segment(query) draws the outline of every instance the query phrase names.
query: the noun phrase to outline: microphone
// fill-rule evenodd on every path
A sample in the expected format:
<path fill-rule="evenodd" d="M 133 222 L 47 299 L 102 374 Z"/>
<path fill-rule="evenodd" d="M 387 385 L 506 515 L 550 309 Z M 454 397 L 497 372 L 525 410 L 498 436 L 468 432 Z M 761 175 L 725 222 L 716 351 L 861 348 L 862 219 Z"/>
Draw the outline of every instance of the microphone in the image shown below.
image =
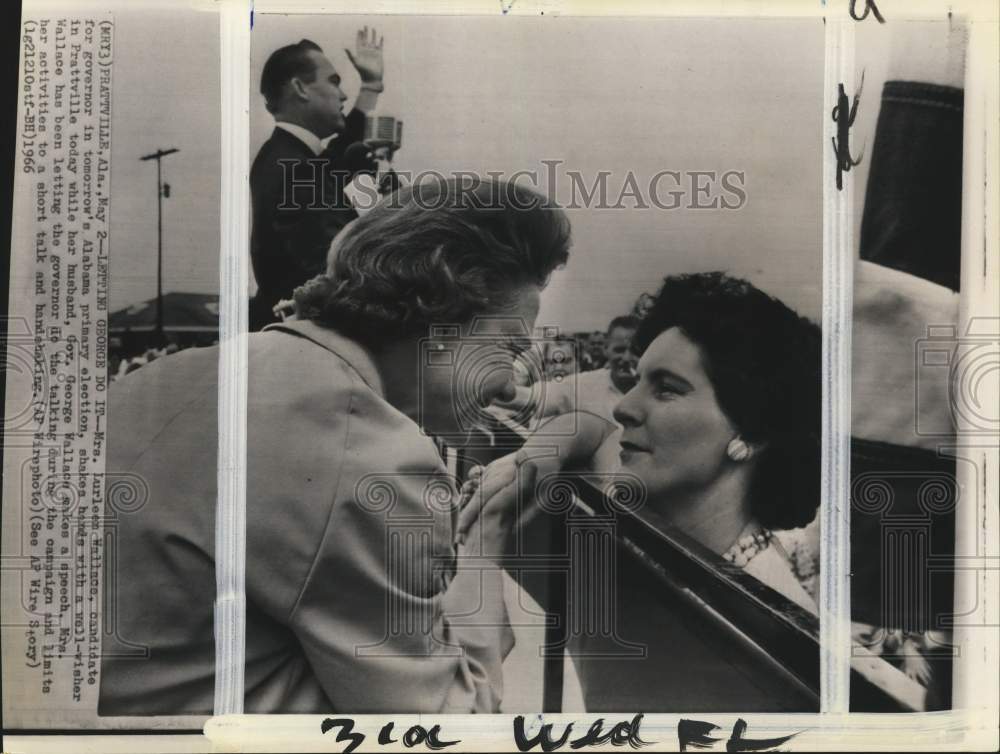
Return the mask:
<path fill-rule="evenodd" d="M 365 118 L 362 143 L 367 149 L 366 159 L 370 160 L 375 169 L 365 169 L 365 173 L 372 175 L 376 178 L 378 193 L 384 196 L 396 190 L 402 185 L 402 181 L 391 166 L 394 153 L 401 148 L 403 121 L 393 115 L 374 112 L 366 114 Z M 355 145 L 348 148 L 349 152 Z"/>
<path fill-rule="evenodd" d="M 379 195 L 384 196 L 396 190 L 402 186 L 402 181 L 400 177 L 391 167 L 391 157 L 385 157 L 387 148 L 374 148 L 367 142 L 354 142 L 347 147 L 343 156 L 343 164 L 350 184 L 360 176 L 368 176 L 374 181 L 374 189 Z"/>
<path fill-rule="evenodd" d="M 386 154 L 384 159 L 391 160 L 392 154 L 402 146 L 402 135 L 403 121 L 392 115 L 373 113 L 368 113 L 365 118 L 363 137 L 363 141 L 375 150 L 385 150 Z"/>
<path fill-rule="evenodd" d="M 363 142 L 354 142 L 346 148 L 343 159 L 344 167 L 350 177 L 361 174 L 374 175 L 379 167 L 374 158 L 374 151 L 370 146 Z"/>

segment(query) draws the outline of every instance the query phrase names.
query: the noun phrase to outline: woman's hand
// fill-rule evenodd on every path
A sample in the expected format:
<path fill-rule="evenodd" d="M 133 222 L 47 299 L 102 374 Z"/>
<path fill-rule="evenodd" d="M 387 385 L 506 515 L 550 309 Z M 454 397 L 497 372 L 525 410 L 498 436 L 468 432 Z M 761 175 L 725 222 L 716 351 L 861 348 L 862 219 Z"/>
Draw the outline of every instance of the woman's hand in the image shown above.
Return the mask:
<path fill-rule="evenodd" d="M 498 555 L 503 553 L 509 531 L 519 514 L 534 497 L 539 482 L 570 464 L 585 462 L 592 458 L 606 438 L 613 434 L 617 426 L 593 414 L 585 412 L 571 412 L 553 418 L 538 428 L 520 450 L 496 460 L 485 467 L 476 467 L 469 471 L 469 479 L 462 487 L 461 506 L 456 533 L 460 544 L 467 541 L 478 549 L 481 540 L 484 555 Z"/>
<path fill-rule="evenodd" d="M 539 449 L 522 449 L 496 460 L 485 467 L 477 466 L 470 470 L 468 481 L 463 485 L 457 535 L 460 544 L 467 543 L 467 549 L 473 553 L 496 556 L 503 553 L 510 530 L 523 508 L 533 499 L 538 481 L 559 470 L 560 465 L 557 457 Z"/>

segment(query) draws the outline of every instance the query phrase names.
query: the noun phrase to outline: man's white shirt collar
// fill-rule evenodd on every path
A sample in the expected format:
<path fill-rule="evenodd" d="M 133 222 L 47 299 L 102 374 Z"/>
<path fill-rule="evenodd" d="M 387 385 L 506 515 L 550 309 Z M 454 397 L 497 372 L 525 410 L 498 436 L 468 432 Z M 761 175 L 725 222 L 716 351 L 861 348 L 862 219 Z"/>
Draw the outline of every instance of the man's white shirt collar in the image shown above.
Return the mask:
<path fill-rule="evenodd" d="M 276 121 L 276 126 L 285 130 L 303 142 L 314 154 L 318 156 L 324 151 L 323 141 L 312 132 L 305 128 L 296 124 L 280 121 Z"/>

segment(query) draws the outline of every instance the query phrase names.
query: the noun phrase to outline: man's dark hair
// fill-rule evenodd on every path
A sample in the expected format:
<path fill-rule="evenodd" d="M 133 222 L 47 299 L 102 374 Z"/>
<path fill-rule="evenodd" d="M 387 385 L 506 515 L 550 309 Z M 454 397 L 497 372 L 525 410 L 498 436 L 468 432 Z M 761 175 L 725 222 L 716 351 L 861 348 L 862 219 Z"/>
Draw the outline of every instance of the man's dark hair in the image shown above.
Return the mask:
<path fill-rule="evenodd" d="M 316 65 L 309 55 L 309 51 L 322 52 L 321 48 L 309 39 L 302 39 L 297 43 L 280 48 L 271 54 L 264 66 L 261 77 L 260 90 L 265 99 L 267 110 L 272 113 L 278 112 L 285 86 L 293 79 L 297 77 L 311 83 L 314 79 L 316 74 Z"/>
<path fill-rule="evenodd" d="M 632 349 L 641 355 L 661 332 L 675 327 L 700 348 L 703 366 L 713 386 L 719 406 L 746 442 L 761 444 L 750 493 L 751 510 L 763 526 L 781 529 L 799 527 L 811 521 L 819 504 L 820 490 L 822 386 L 821 379 L 821 332 L 816 325 L 746 281 L 717 272 L 669 276 L 633 338 Z"/>
<path fill-rule="evenodd" d="M 427 336 L 429 325 L 463 323 L 478 315 L 490 315 L 508 310 L 521 286 L 528 284 L 544 286 L 554 270 L 567 262 L 571 230 L 565 213 L 548 199 L 525 187 L 501 181 L 479 180 L 472 185 L 452 179 L 425 181 L 399 189 L 343 229 L 336 238 L 329 254 L 327 271 L 293 293 L 299 316 L 329 327 L 370 346 L 409 336 Z"/>
<path fill-rule="evenodd" d="M 640 321 L 638 317 L 631 315 L 623 315 L 613 318 L 607 327 L 606 334 L 609 335 L 617 328 L 621 328 L 633 330 L 638 328 Z"/>

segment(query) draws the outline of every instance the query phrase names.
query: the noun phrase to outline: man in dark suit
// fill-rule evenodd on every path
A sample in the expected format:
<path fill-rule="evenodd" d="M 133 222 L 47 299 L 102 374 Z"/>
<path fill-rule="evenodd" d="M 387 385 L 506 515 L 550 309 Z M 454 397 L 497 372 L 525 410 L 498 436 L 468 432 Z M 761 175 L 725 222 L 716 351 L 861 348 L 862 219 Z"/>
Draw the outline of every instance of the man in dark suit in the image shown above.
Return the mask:
<path fill-rule="evenodd" d="M 279 301 L 291 298 L 293 290 L 326 269 L 326 256 L 333 237 L 357 215 L 343 193 L 351 175 L 343 157 L 348 146 L 363 139 L 365 115 L 373 110 L 383 86 L 382 44 L 366 27 L 358 33 L 356 53 L 345 50 L 361 78 L 361 89 L 349 114 L 345 117 L 342 107 L 347 98 L 341 87 L 340 75 L 318 45 L 308 39 L 277 49 L 268 59 L 262 72 L 260 89 L 269 111 L 274 115 L 276 127 L 255 158 L 250 174 L 252 210 L 251 259 L 258 289 L 249 306 L 250 331 L 255 331 L 278 319 L 272 311 Z M 324 150 L 323 139 L 336 135 Z"/>

